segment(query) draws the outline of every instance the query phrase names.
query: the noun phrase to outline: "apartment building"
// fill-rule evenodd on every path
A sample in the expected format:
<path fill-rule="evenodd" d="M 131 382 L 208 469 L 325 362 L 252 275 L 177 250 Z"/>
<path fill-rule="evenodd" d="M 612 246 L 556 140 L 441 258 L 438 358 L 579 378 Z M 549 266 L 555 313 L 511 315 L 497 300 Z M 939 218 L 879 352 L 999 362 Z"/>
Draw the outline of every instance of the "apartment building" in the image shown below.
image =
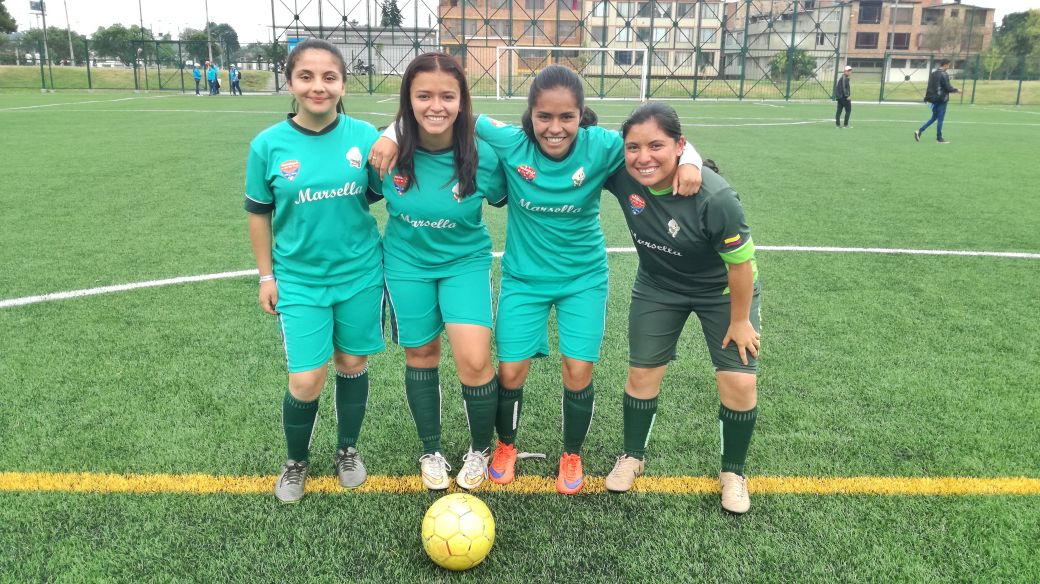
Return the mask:
<path fill-rule="evenodd" d="M 821 76 L 831 77 L 838 63 L 836 56 L 844 52 L 848 37 L 849 2 L 840 0 L 740 0 L 727 3 L 726 10 L 727 37 L 725 41 L 725 73 L 729 76 L 744 76 L 755 78 L 769 76 L 773 60 L 778 52 L 793 48 L 807 52 L 817 63 Z"/>

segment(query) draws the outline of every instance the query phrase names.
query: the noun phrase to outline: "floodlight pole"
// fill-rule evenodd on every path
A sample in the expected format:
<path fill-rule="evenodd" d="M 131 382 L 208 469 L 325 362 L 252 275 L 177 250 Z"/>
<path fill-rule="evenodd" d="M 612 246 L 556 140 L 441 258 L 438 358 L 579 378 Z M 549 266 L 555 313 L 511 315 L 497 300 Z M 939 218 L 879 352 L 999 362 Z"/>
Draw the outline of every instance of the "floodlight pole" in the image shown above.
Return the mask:
<path fill-rule="evenodd" d="M 211 65 L 213 64 L 211 41 L 210 29 L 208 13 L 208 0 L 205 0 L 204 4 L 205 4 L 206 31 L 207 35 L 207 43 L 208 59 Z"/>
<path fill-rule="evenodd" d="M 63 0 L 63 3 L 66 16 L 67 24 L 67 29 L 69 45 L 70 55 L 70 61 L 72 66 L 75 66 L 75 62 L 71 32 L 71 28 L 68 14 L 67 5 L 67 0 Z"/>

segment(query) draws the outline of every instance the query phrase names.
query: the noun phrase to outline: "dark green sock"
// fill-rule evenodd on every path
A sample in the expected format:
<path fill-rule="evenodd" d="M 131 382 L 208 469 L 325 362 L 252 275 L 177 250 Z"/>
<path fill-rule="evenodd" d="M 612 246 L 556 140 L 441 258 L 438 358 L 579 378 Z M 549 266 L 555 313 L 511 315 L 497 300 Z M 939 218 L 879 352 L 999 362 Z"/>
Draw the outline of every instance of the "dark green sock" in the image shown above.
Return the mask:
<path fill-rule="evenodd" d="M 299 461 L 308 461 L 310 443 L 316 423 L 319 403 L 318 399 L 308 402 L 301 401 L 292 396 L 287 389 L 283 399 L 282 410 L 282 422 L 287 445 L 287 457 L 292 460 Z"/>
<path fill-rule="evenodd" d="M 594 388 L 591 381 L 587 387 L 579 391 L 571 391 L 565 388 L 563 400 L 563 444 L 565 453 L 578 454 L 590 427 L 594 411 Z"/>
<path fill-rule="evenodd" d="M 523 386 L 515 389 L 508 389 L 499 384 L 496 421 L 495 425 L 499 440 L 506 444 L 513 444 L 516 438 L 523 400 Z"/>
<path fill-rule="evenodd" d="M 337 420 L 338 448 L 356 447 L 361 427 L 366 411 L 369 392 L 369 376 L 367 366 L 362 372 L 351 375 L 336 371 L 336 383 L 335 404 Z"/>
<path fill-rule="evenodd" d="M 462 390 L 471 438 L 471 446 L 474 451 L 482 451 L 490 447 L 494 435 L 497 412 L 498 392 L 497 376 L 493 378 L 482 386 L 472 386 L 462 385 Z"/>
<path fill-rule="evenodd" d="M 719 414 L 721 443 L 721 459 L 722 471 L 743 475 L 746 458 L 757 417 L 757 407 L 743 412 L 733 411 L 720 404 Z"/>
<path fill-rule="evenodd" d="M 623 398 L 624 451 L 630 457 L 641 459 L 645 458 L 645 452 L 656 416 L 658 404 L 658 398 L 644 399 L 635 398 L 626 393 Z"/>
<path fill-rule="evenodd" d="M 414 368 L 406 365 L 405 383 L 407 402 L 417 429 L 418 435 L 423 444 L 423 454 L 430 454 L 441 450 L 441 399 L 438 368 Z"/>

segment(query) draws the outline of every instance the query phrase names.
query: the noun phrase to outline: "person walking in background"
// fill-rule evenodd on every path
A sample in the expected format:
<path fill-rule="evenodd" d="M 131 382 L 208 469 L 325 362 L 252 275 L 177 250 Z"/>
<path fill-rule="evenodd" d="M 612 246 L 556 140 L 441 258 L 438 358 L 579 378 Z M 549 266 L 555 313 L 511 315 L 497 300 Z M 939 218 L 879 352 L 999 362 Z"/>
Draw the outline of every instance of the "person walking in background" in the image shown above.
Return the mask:
<path fill-rule="evenodd" d="M 195 82 L 195 92 L 196 96 L 201 95 L 200 90 L 200 84 L 202 76 L 198 63 L 193 63 L 193 71 L 192 75 Z"/>
<path fill-rule="evenodd" d="M 852 70 L 851 66 L 844 66 L 843 75 L 839 77 L 835 85 L 834 96 L 837 102 L 837 107 L 835 117 L 836 128 L 849 128 L 849 120 L 852 108 L 851 99 L 850 77 Z M 844 125 L 841 124 L 841 116 L 843 109 L 845 113 L 844 118 Z"/>
<path fill-rule="evenodd" d="M 942 130 L 950 93 L 959 93 L 959 90 L 951 85 L 947 71 L 951 63 L 949 59 L 941 59 L 938 68 L 932 71 L 929 78 L 924 101 L 928 103 L 932 113 L 930 119 L 914 132 L 915 141 L 920 141 L 920 137 L 933 122 L 937 122 L 936 130 L 938 144 L 946 144 L 950 142 L 943 138 Z"/>
<path fill-rule="evenodd" d="M 229 76 L 231 87 L 231 94 L 241 96 L 242 92 L 240 86 L 241 75 L 240 70 L 236 65 L 232 64 L 230 67 Z"/>

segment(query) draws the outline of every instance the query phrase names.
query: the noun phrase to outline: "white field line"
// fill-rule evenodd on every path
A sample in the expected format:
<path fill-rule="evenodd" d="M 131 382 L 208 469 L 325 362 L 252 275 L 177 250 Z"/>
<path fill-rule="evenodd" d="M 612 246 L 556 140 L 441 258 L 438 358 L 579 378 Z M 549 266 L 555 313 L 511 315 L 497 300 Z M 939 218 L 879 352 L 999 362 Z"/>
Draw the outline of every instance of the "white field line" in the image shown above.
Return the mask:
<path fill-rule="evenodd" d="M 184 276 L 165 279 L 116 285 L 0 300 L 0 309 L 22 306 L 39 303 L 154 287 L 258 275 L 258 271 L 253 269 L 192 276 Z M 1040 253 L 946 250 L 906 249 L 894 248 L 858 248 L 802 246 L 756 246 L 756 250 L 827 253 L 858 253 L 973 257 L 989 257 L 1040 260 Z M 610 253 L 633 253 L 637 250 L 633 247 L 608 247 L 606 251 Z M 504 252 L 493 252 L 493 257 L 501 257 Z"/>
<path fill-rule="evenodd" d="M 5 108 L 0 109 L 0 112 L 5 111 L 25 110 L 70 105 L 74 105 L 98 103 L 109 103 L 145 99 L 157 99 L 171 97 L 175 97 L 168 95 L 162 95 L 160 96 L 152 96 L 130 97 L 121 98 L 106 100 L 93 100 L 77 102 L 70 102 L 46 104 Z"/>

